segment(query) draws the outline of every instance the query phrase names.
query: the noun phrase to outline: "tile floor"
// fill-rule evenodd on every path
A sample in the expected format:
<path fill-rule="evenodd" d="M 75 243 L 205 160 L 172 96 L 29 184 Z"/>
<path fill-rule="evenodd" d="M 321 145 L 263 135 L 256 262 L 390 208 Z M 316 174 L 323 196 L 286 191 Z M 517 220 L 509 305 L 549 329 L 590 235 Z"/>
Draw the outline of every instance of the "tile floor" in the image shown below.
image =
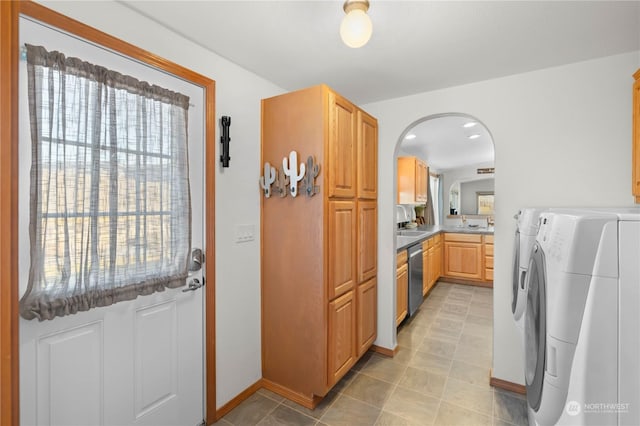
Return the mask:
<path fill-rule="evenodd" d="M 492 320 L 493 298 L 491 289 L 439 282 L 413 318 L 407 320 L 400 327 L 398 334 L 399 351 L 393 359 L 368 352 L 332 390 L 314 411 L 310 410 L 263 389 L 254 394 L 219 421 L 217 425 L 309 425 L 346 426 L 385 425 L 393 426 L 412 425 L 527 425 L 526 402 L 523 396 L 489 387 L 489 374 L 492 358 Z"/>

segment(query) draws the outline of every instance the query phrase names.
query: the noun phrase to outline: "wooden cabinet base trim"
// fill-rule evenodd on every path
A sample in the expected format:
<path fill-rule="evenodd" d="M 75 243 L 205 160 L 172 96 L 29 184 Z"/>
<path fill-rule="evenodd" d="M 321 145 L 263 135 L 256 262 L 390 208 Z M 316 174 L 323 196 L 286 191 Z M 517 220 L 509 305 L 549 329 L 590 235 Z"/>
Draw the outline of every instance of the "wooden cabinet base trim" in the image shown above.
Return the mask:
<path fill-rule="evenodd" d="M 296 392 L 289 389 L 283 386 L 266 379 L 261 379 L 262 387 L 275 393 L 283 397 L 299 404 L 307 408 L 312 410 L 322 401 L 323 397 L 314 395 L 310 397 Z"/>
<path fill-rule="evenodd" d="M 216 421 L 220 419 L 231 411 L 239 405 L 257 391 L 263 387 L 263 383 L 264 379 L 261 379 L 256 382 L 243 391 L 220 408 L 216 410 L 215 417 Z"/>
<path fill-rule="evenodd" d="M 397 354 L 399 350 L 399 346 L 397 346 L 393 349 L 391 349 L 375 345 L 372 345 L 370 349 L 373 352 L 389 357 L 393 357 Z"/>
<path fill-rule="evenodd" d="M 444 276 L 440 278 L 443 281 L 454 284 L 459 284 L 473 286 L 484 287 L 489 288 L 493 288 L 493 281 L 478 281 L 468 280 Z"/>
<path fill-rule="evenodd" d="M 518 384 L 504 380 L 493 377 L 490 370 L 490 386 L 497 388 L 503 389 L 508 391 L 524 395 L 526 395 L 526 386 Z"/>

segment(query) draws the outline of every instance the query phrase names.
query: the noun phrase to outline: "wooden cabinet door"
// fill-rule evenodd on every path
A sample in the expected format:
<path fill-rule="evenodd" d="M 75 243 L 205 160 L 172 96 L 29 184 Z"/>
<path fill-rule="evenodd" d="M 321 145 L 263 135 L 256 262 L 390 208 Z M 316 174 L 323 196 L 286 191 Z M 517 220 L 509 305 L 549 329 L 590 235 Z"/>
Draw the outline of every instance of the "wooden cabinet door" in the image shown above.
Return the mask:
<path fill-rule="evenodd" d="M 416 192 L 416 183 L 417 179 L 416 172 L 416 157 L 397 157 L 397 204 L 412 204 L 416 202 L 415 196 Z"/>
<path fill-rule="evenodd" d="M 429 270 L 429 279 L 428 290 L 432 288 L 435 283 L 436 279 L 437 270 L 436 265 L 436 247 L 432 246 L 429 250 L 428 254 Z"/>
<path fill-rule="evenodd" d="M 483 262 L 482 243 L 444 242 L 444 275 L 454 277 L 478 280 L 483 280 Z"/>
<path fill-rule="evenodd" d="M 377 272 L 377 201 L 358 201 L 358 279 L 358 283 L 362 283 L 376 276 Z"/>
<path fill-rule="evenodd" d="M 636 203 L 640 203 L 640 68 L 634 75 L 635 81 L 633 88 L 633 111 L 632 148 L 632 194 L 634 195 Z"/>
<path fill-rule="evenodd" d="M 377 120 L 369 115 L 362 111 L 358 111 L 357 118 L 358 133 L 357 140 L 357 197 L 363 199 L 377 199 L 377 165 L 378 161 L 377 156 L 378 134 Z"/>
<path fill-rule="evenodd" d="M 435 276 L 436 276 L 435 280 L 437 281 L 443 274 L 443 247 L 442 243 L 439 243 L 436 247 L 436 262 L 435 260 L 436 268 L 436 272 Z"/>
<path fill-rule="evenodd" d="M 375 340 L 377 331 L 377 290 L 376 279 L 374 278 L 365 283 L 358 285 L 357 297 L 356 301 L 357 305 L 357 356 L 359 357 L 368 350 Z"/>
<path fill-rule="evenodd" d="M 397 274 L 396 278 L 397 282 L 396 319 L 396 327 L 400 324 L 406 316 L 408 312 L 408 266 L 406 263 L 397 268 Z"/>
<path fill-rule="evenodd" d="M 423 249 L 422 257 L 423 273 L 423 282 L 422 289 L 423 297 L 427 292 L 429 288 L 429 251 Z"/>
<path fill-rule="evenodd" d="M 398 194 L 397 201 L 398 204 L 413 204 L 426 202 L 427 198 L 428 172 L 427 164 L 416 157 L 398 157 L 397 162 L 397 190 Z"/>
<path fill-rule="evenodd" d="M 329 187 L 327 192 L 329 197 L 353 198 L 356 194 L 356 143 L 357 129 L 356 125 L 357 111 L 356 107 L 344 98 L 330 91 L 329 96 L 329 127 L 328 156 L 325 168 L 328 178 Z"/>
<path fill-rule="evenodd" d="M 485 272 L 484 281 L 493 281 L 493 266 L 494 262 L 493 253 L 493 249 L 494 247 L 492 243 L 485 243 L 485 253 L 484 262 Z"/>
<path fill-rule="evenodd" d="M 328 253 L 328 279 L 329 301 L 348 291 L 353 289 L 356 283 L 356 229 L 357 225 L 356 206 L 356 201 L 329 201 Z"/>
<path fill-rule="evenodd" d="M 354 291 L 349 291 L 344 295 L 329 303 L 328 322 L 328 386 L 331 387 L 352 367 L 356 359 L 356 310 L 354 296 Z"/>
<path fill-rule="evenodd" d="M 415 198 L 417 202 L 427 202 L 428 168 L 426 164 L 420 160 L 416 159 L 416 193 Z"/>

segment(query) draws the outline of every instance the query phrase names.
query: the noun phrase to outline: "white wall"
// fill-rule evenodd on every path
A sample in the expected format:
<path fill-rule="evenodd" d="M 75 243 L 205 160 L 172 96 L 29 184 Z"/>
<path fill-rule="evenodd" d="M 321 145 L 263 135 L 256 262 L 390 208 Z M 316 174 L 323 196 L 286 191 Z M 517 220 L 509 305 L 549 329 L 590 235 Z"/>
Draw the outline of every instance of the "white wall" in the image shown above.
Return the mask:
<path fill-rule="evenodd" d="M 477 214 L 477 201 L 476 192 L 489 192 L 494 191 L 495 187 L 494 183 L 494 179 L 485 179 L 481 180 L 460 183 L 460 214 L 468 214 L 472 215 Z"/>
<path fill-rule="evenodd" d="M 633 204 L 630 191 L 631 159 L 631 99 L 632 75 L 640 65 L 639 51 L 594 60 L 364 105 L 364 109 L 376 117 L 379 123 L 379 294 L 378 345 L 392 349 L 395 345 L 394 304 L 395 260 L 394 217 L 394 190 L 396 179 L 394 155 L 398 142 L 413 122 L 426 116 L 443 113 L 464 113 L 476 117 L 491 131 L 495 145 L 495 181 L 496 203 L 494 308 L 494 342 L 493 377 L 524 384 L 522 355 L 510 309 L 511 294 L 510 281 L 513 235 L 516 226 L 511 216 L 522 206 L 608 206 Z"/>
<path fill-rule="evenodd" d="M 451 188 L 454 183 L 458 183 L 457 187 L 460 194 L 460 182 L 482 179 L 489 177 L 493 178 L 494 174 L 484 175 L 477 175 L 477 169 L 479 168 L 494 167 L 494 162 L 488 163 L 478 163 L 470 166 L 453 169 L 449 169 L 440 171 L 442 176 L 443 194 L 443 205 L 445 216 L 444 225 L 459 224 L 459 219 L 448 219 L 445 217 L 449 214 L 450 202 L 450 194 Z M 458 202 L 457 210 L 460 210 L 460 206 Z"/>
<path fill-rule="evenodd" d="M 280 94 L 284 90 L 187 40 L 116 2 L 56 2 L 42 2 L 43 5 L 211 78 L 216 81 L 216 111 L 217 123 L 222 115 L 231 116 L 230 168 L 222 170 L 219 162 L 213 165 L 216 169 L 216 299 L 217 407 L 221 406 L 261 378 L 260 279 L 260 256 L 259 233 L 260 209 L 258 188 L 260 144 L 260 99 Z M 239 244 L 234 243 L 235 227 L 238 223 L 255 225 L 256 241 Z M 216 128 L 216 151 L 220 146 L 219 141 L 220 131 Z M 216 25 L 216 20 L 225 18 L 212 16 L 210 25 Z"/>

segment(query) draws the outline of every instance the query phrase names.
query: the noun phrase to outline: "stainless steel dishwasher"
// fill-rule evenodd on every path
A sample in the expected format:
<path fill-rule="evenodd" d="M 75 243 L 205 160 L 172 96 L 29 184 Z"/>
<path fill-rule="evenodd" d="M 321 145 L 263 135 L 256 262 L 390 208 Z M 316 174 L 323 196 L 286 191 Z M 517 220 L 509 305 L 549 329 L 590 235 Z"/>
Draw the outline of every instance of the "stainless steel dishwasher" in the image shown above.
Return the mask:
<path fill-rule="evenodd" d="M 409 316 L 413 316 L 423 301 L 423 268 L 422 243 L 419 243 L 408 248 L 409 264 L 409 274 L 408 297 L 408 312 Z"/>

